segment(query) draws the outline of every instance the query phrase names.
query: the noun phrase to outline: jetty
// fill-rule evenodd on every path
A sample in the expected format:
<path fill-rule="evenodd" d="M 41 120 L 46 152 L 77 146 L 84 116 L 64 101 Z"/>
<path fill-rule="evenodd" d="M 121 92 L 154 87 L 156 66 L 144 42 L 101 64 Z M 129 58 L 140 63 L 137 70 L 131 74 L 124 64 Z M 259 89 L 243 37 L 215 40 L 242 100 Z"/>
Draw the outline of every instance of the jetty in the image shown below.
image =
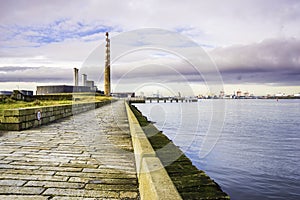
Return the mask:
<path fill-rule="evenodd" d="M 128 98 L 128 102 L 131 103 L 165 103 L 182 103 L 193 102 L 197 102 L 198 100 L 197 98 L 181 97 L 132 97 L 134 98 L 130 97 L 132 98 Z"/>
<path fill-rule="evenodd" d="M 228 195 L 222 191 L 220 187 L 202 171 L 193 166 L 190 160 L 171 142 L 135 109 L 123 100 L 119 100 L 100 105 L 91 109 L 55 120 L 47 124 L 16 131 L 1 131 L 0 138 L 0 199 L 139 199 L 229 199 Z M 172 144 L 173 152 L 158 151 L 166 142 Z M 173 163 L 168 163 L 168 158 L 173 154 L 180 155 Z M 41 115 L 42 120 L 47 115 Z M 62 117 L 64 111 L 60 111 Z"/>

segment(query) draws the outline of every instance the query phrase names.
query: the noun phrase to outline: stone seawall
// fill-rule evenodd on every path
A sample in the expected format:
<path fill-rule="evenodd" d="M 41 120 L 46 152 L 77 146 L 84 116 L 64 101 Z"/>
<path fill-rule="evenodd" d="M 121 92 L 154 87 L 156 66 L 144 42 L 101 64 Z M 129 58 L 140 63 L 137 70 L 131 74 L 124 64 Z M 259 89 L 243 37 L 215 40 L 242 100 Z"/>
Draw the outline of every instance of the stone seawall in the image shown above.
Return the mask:
<path fill-rule="evenodd" d="M 126 102 L 126 108 L 127 114 L 131 135 L 135 158 L 136 164 L 137 173 L 139 185 L 139 189 L 140 195 L 142 200 L 158 200 L 162 199 L 167 200 L 180 200 L 182 199 L 160 160 L 157 156 L 149 141 L 147 137 L 143 131 L 137 119 L 129 106 Z"/>
<path fill-rule="evenodd" d="M 151 123 L 142 114 L 137 108 L 131 105 L 131 112 L 132 110 L 139 124 L 139 132 L 143 132 L 143 137 L 147 138 L 148 143 L 151 148 L 154 152 L 156 157 L 160 162 L 159 166 L 164 166 L 163 170 L 166 171 L 167 175 L 171 180 L 172 185 L 174 185 L 180 195 L 182 199 L 197 199 L 201 200 L 205 199 L 216 200 L 226 200 L 231 199 L 226 193 L 222 191 L 221 187 L 213 180 L 203 171 L 198 169 L 193 164 L 189 158 L 169 139 Z M 152 154 L 142 156 L 148 163 L 143 163 L 140 165 L 147 164 L 151 167 L 151 163 L 155 163 L 151 159 Z M 144 176 L 154 177 L 153 179 L 158 178 L 151 175 L 156 173 L 149 174 L 145 173 Z M 162 184 L 158 184 L 158 187 L 164 188 L 165 185 L 163 181 Z M 139 165 L 143 161 L 139 161 L 136 158 L 137 166 L 137 170 Z M 143 196 L 143 191 L 141 189 L 141 182 L 140 185 L 140 192 L 142 198 Z M 168 194 L 167 190 L 164 192 Z M 141 169 L 144 170 L 142 166 Z M 148 189 L 146 192 L 150 190 Z M 140 176 L 139 179 L 140 182 Z"/>
<path fill-rule="evenodd" d="M 104 101 L 102 102 L 81 103 L 66 105 L 45 106 L 39 107 L 22 108 L 16 109 L 12 109 L 4 110 L 0 125 L 0 130 L 13 131 L 18 131 L 35 127 L 49 123 L 54 121 L 60 119 L 81 113 L 90 110 L 101 107 L 102 106 L 111 103 L 111 101 Z M 40 120 L 38 120 L 39 116 L 38 112 L 40 112 Z"/>

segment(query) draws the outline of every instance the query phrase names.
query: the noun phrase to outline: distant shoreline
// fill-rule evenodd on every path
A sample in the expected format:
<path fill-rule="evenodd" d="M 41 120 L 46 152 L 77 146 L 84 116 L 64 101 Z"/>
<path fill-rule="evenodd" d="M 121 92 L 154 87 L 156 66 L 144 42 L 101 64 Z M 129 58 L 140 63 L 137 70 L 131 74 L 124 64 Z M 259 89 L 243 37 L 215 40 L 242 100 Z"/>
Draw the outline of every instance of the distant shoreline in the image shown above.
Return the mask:
<path fill-rule="evenodd" d="M 243 97 L 227 98 L 212 97 L 204 98 L 206 97 L 202 98 L 197 98 L 200 99 L 223 99 L 227 100 L 228 98 L 228 100 L 243 99 L 249 100 L 250 99 L 272 99 L 272 100 L 276 99 L 274 100 L 279 99 L 277 100 L 282 99 L 300 99 L 300 97 L 295 97 L 291 96 L 285 97 L 269 97 L 263 96 L 260 96 L 256 97 Z"/>

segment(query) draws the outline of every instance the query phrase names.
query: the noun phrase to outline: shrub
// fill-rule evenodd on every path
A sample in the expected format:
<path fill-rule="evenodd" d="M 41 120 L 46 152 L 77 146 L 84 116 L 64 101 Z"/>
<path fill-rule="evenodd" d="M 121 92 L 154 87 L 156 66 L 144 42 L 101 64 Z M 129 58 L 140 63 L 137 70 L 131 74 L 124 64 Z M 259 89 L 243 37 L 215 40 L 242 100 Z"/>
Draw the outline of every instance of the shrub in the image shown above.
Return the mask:
<path fill-rule="evenodd" d="M 42 105 L 42 102 L 41 101 L 37 99 L 38 100 L 36 100 L 32 103 L 34 106 L 38 106 Z"/>
<path fill-rule="evenodd" d="M 11 98 L 5 98 L 4 101 L 4 103 L 10 103 L 8 104 L 12 103 L 15 103 L 16 101 Z"/>

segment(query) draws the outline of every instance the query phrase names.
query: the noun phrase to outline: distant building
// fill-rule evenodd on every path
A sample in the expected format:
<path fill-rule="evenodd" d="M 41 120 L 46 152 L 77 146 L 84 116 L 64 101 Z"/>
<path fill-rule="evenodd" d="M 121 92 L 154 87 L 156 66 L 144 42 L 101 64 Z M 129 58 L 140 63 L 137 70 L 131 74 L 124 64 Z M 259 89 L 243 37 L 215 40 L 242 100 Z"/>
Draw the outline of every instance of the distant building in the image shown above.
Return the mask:
<path fill-rule="evenodd" d="M 15 90 L 11 91 L 0 91 L 0 96 L 4 96 L 9 97 L 16 100 L 31 100 L 33 96 L 33 91 L 25 90 Z"/>
<path fill-rule="evenodd" d="M 7 96 L 9 96 L 13 94 L 13 92 L 11 91 L 0 91 L 0 95 Z"/>
<path fill-rule="evenodd" d="M 233 95 L 225 95 L 224 98 L 227 99 L 232 99 L 233 97 Z"/>
<path fill-rule="evenodd" d="M 98 88 L 94 85 L 94 81 L 86 80 L 86 86 L 91 88 L 91 90 L 96 91 L 97 89 Z"/>
<path fill-rule="evenodd" d="M 225 92 L 224 91 L 220 91 L 219 98 L 224 98 L 225 96 Z"/>
<path fill-rule="evenodd" d="M 295 97 L 300 97 L 300 93 L 296 94 L 292 95 Z"/>
<path fill-rule="evenodd" d="M 25 90 L 19 90 L 20 93 L 26 96 L 33 96 L 33 91 Z"/>
<path fill-rule="evenodd" d="M 11 96 L 12 99 L 16 100 L 31 101 L 34 99 L 33 95 L 33 91 L 21 90 L 14 90 L 12 95 Z"/>
<path fill-rule="evenodd" d="M 66 93 L 83 92 L 95 92 L 97 91 L 88 86 L 78 86 L 60 85 L 54 85 L 50 86 L 37 86 L 37 89 L 36 94 L 38 95 L 42 95 L 58 93 Z"/>
<path fill-rule="evenodd" d="M 280 93 L 275 94 L 275 97 L 282 97 L 286 96 L 285 93 L 278 92 Z"/>
<path fill-rule="evenodd" d="M 241 91 L 237 91 L 237 95 L 235 96 L 240 97 L 242 96 L 242 92 Z"/>
<path fill-rule="evenodd" d="M 111 93 L 112 98 L 113 97 L 122 98 L 128 98 L 135 97 L 135 93 L 133 92 L 119 92 L 117 93 Z"/>

